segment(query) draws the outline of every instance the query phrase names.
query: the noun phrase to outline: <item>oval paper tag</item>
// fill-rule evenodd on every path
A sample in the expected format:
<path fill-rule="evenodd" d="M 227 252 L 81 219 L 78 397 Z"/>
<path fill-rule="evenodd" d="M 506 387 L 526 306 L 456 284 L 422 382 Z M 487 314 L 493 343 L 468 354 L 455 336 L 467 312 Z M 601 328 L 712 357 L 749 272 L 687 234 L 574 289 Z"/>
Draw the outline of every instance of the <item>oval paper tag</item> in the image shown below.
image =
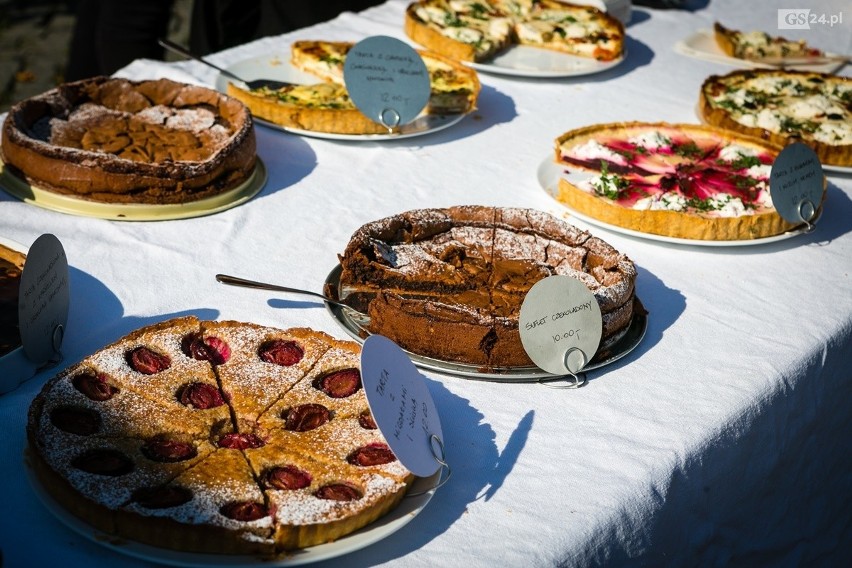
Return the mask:
<path fill-rule="evenodd" d="M 431 91 L 430 77 L 422 58 L 411 46 L 395 38 L 384 36 L 374 36 L 360 41 L 347 53 L 344 65 L 344 81 L 351 100 L 363 114 L 390 129 L 413 120 L 427 104 Z"/>
<path fill-rule="evenodd" d="M 58 359 L 64 332 L 67 324 L 70 296 L 67 257 L 60 241 L 53 234 L 44 234 L 33 243 L 28 252 L 21 277 L 18 308 L 21 339 L 24 351 L 29 359 L 39 365 Z"/>
<path fill-rule="evenodd" d="M 578 372 L 590 361 L 597 351 L 602 334 L 602 317 L 599 305 L 591 291 L 580 281 L 568 276 L 556 275 L 540 280 L 528 292 L 521 307 L 519 318 L 520 335 L 523 347 L 534 363 L 547 372 L 559 375 Z"/>
<path fill-rule="evenodd" d="M 824 189 L 824 176 L 821 164 L 815 152 L 805 144 L 797 142 L 785 147 L 774 161 L 770 174 L 770 190 L 773 204 L 781 217 L 792 223 L 809 222 L 814 218 L 822 200 Z"/>
<path fill-rule="evenodd" d="M 440 419 L 423 377 L 405 353 L 393 342 L 383 336 L 371 335 L 364 342 L 361 355 L 361 367 L 362 383 L 374 421 L 386 439 L 392 451 L 404 466 L 419 477 L 428 477 L 435 473 L 440 466 L 436 459 L 431 438 L 433 434 L 443 442 Z"/>

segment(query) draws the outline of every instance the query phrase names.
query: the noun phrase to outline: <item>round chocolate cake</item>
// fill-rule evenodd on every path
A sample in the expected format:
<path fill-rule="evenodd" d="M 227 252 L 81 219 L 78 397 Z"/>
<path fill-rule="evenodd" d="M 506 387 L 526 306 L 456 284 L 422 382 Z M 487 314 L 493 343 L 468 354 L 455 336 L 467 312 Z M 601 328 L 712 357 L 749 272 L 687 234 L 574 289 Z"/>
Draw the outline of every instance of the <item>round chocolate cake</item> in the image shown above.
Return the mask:
<path fill-rule="evenodd" d="M 578 278 L 594 293 L 603 314 L 603 336 L 600 350 L 623 336 L 629 326 L 635 309 L 642 309 L 635 297 L 634 286 L 637 273 L 633 262 L 604 241 L 546 213 L 528 209 L 461 206 L 442 209 L 414 210 L 368 223 L 355 232 L 340 259 L 342 271 L 338 288 L 325 290 L 370 317 L 369 332 L 387 337 L 412 353 L 442 360 L 466 363 L 492 369 L 533 365 L 521 344 L 518 326 L 520 307 L 527 292 L 539 279 L 558 274 Z"/>
<path fill-rule="evenodd" d="M 66 84 L 16 104 L 8 114 L 2 128 L 2 159 L 8 171 L 37 188 L 97 202 L 161 204 L 185 203 L 216 195 L 238 187 L 252 175 L 256 160 L 256 145 L 252 119 L 246 107 L 237 100 L 207 88 L 179 83 L 166 79 L 143 81 L 99 77 Z"/>

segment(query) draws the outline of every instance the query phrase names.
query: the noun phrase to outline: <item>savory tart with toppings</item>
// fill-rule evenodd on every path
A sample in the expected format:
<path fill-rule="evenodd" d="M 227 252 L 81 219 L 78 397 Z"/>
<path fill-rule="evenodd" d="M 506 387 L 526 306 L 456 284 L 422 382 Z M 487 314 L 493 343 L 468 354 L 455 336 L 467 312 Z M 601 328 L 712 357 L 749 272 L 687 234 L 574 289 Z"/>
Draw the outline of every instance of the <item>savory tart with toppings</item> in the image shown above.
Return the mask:
<path fill-rule="evenodd" d="M 782 146 L 792 141 L 800 141 L 812 147 L 823 164 L 852 167 L 852 78 L 812 72 L 784 70 L 740 70 L 721 76 L 713 75 L 705 80 L 700 91 L 699 111 L 703 120 L 712 125 L 749 135 L 763 138 Z"/>
<path fill-rule="evenodd" d="M 232 190 L 246 182 L 254 172 L 256 161 L 256 145 L 253 124 L 248 110 L 239 101 L 207 88 L 166 80 L 132 81 L 104 76 L 66 84 L 16 104 L 7 115 L 2 130 L 2 156 L 5 169 L 35 187 L 56 193 L 95 202 L 161 204 L 188 203 Z"/>
<path fill-rule="evenodd" d="M 774 64 L 783 64 L 784 59 L 818 58 L 826 55 L 821 50 L 811 47 L 803 40 L 794 41 L 777 36 L 772 36 L 762 31 L 755 31 L 745 32 L 727 28 L 715 21 L 714 26 L 714 36 L 718 45 L 727 55 L 735 58 L 758 62 L 770 62 Z"/>
<path fill-rule="evenodd" d="M 570 131 L 559 137 L 555 145 L 555 161 L 573 173 L 559 178 L 557 199 L 578 212 L 612 225 L 646 233 L 684 239 L 707 240 L 747 240 L 772 236 L 793 229 L 794 225 L 784 220 L 773 207 L 769 183 L 771 167 L 780 148 L 763 141 L 713 127 L 697 125 L 631 122 L 595 125 Z"/>
<path fill-rule="evenodd" d="M 465 363 L 489 370 L 534 366 L 520 340 L 518 317 L 525 295 L 536 282 L 550 275 L 568 275 L 581 281 L 594 293 L 604 318 L 599 358 L 628 331 L 635 311 L 643 309 L 635 297 L 636 268 L 630 259 L 602 240 L 544 212 L 527 209 L 461 206 L 442 209 L 426 209 L 409 211 L 368 223 L 355 232 L 340 259 L 342 270 L 339 284 L 325 291 L 370 317 L 368 332 L 386 336 L 411 353 L 443 361 Z"/>
<path fill-rule="evenodd" d="M 362 114 L 352 102 L 344 85 L 343 70 L 346 54 L 356 44 L 352 42 L 296 41 L 291 48 L 291 63 L 297 68 L 314 75 L 324 82 L 312 84 L 286 86 L 279 89 L 262 88 L 250 91 L 232 83 L 228 84 L 228 93 L 245 103 L 257 117 L 285 127 L 311 131 L 344 134 L 371 134 L 386 133 L 388 128 Z M 436 115 L 466 114 L 475 108 L 480 86 L 476 72 L 437 53 L 422 50 L 420 54 L 430 75 L 431 93 L 424 113 Z"/>
<path fill-rule="evenodd" d="M 395 457 L 371 417 L 361 385 L 358 345 L 304 328 L 282 330 L 233 321 L 207 322 L 186 316 L 142 328 L 91 355 L 49 381 L 31 405 L 27 427 L 31 464 L 43 488 L 66 509 L 107 534 L 166 548 L 196 552 L 272 556 L 283 551 L 326 543 L 363 527 L 396 507 L 414 477 Z"/>
<path fill-rule="evenodd" d="M 536 47 L 603 61 L 612 61 L 623 54 L 624 31 L 622 24 L 615 18 L 593 7 L 577 5 L 551 0 L 422 0 L 410 4 L 405 13 L 405 32 L 415 41 L 433 50 L 458 60 L 480 62 L 486 61 L 510 46 L 517 44 Z"/>

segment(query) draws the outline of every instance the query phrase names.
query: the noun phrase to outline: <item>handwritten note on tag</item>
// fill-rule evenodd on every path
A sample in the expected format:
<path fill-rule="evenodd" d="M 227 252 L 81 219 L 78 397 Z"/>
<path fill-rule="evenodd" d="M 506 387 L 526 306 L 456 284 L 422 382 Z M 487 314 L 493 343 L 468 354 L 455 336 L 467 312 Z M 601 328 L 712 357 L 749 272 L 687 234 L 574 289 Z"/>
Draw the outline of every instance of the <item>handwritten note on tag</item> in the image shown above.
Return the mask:
<path fill-rule="evenodd" d="M 773 204 L 781 217 L 792 223 L 799 223 L 813 220 L 821 203 L 825 185 L 823 170 L 816 153 L 806 145 L 798 142 L 789 145 L 782 150 L 773 164 L 770 175 L 770 190 Z"/>
<path fill-rule="evenodd" d="M 374 420 L 400 462 L 417 476 L 427 477 L 435 473 L 440 466 L 435 457 L 431 436 L 435 435 L 443 441 L 440 420 L 424 378 L 405 353 L 395 343 L 382 336 L 374 335 L 367 338 L 362 348 L 361 361 L 362 383 Z"/>
<path fill-rule="evenodd" d="M 68 264 L 64 249 L 58 239 L 53 234 L 44 234 L 35 241 L 29 249 L 21 277 L 18 306 L 20 331 L 23 348 L 27 357 L 36 364 L 46 363 L 58 355 L 67 321 L 70 299 Z"/>
<path fill-rule="evenodd" d="M 591 359 L 597 351 L 602 334 L 602 317 L 599 305 L 591 291 L 579 280 L 566 276 L 551 276 L 536 283 L 527 294 L 522 305 L 519 317 L 520 334 L 523 347 L 534 363 L 547 372 L 559 375 L 579 372 Z"/>
<path fill-rule="evenodd" d="M 373 36 L 357 43 L 347 54 L 344 65 L 344 81 L 351 100 L 362 113 L 373 120 L 390 128 L 411 122 L 428 103 L 431 92 L 431 85 L 429 73 L 420 55 L 409 45 L 395 38 L 384 36 Z"/>

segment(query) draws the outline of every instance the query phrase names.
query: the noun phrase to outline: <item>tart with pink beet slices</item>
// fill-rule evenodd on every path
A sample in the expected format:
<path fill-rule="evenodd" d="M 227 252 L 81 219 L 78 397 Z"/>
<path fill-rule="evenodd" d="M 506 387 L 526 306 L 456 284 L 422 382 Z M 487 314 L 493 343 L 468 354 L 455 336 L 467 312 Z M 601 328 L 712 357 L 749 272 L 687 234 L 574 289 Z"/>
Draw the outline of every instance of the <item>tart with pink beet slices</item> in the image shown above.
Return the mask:
<path fill-rule="evenodd" d="M 413 475 L 396 459 L 371 417 L 361 384 L 358 346 L 303 327 L 285 330 L 234 321 L 205 322 L 191 316 L 161 322 L 136 331 L 93 354 L 50 380 L 32 403 L 27 427 L 30 463 L 42 487 L 64 508 L 106 534 L 169 549 L 204 553 L 247 554 L 272 557 L 284 551 L 326 543 L 363 527 L 394 509 L 413 480 Z"/>
<path fill-rule="evenodd" d="M 757 239 L 777 235 L 797 228 L 778 214 L 773 205 L 769 183 L 771 168 L 780 148 L 764 141 L 709 126 L 681 124 L 631 122 L 594 125 L 566 132 L 555 141 L 555 162 L 574 173 L 559 178 L 557 199 L 582 214 L 615 226 L 651 234 L 683 239 L 720 241 Z"/>

